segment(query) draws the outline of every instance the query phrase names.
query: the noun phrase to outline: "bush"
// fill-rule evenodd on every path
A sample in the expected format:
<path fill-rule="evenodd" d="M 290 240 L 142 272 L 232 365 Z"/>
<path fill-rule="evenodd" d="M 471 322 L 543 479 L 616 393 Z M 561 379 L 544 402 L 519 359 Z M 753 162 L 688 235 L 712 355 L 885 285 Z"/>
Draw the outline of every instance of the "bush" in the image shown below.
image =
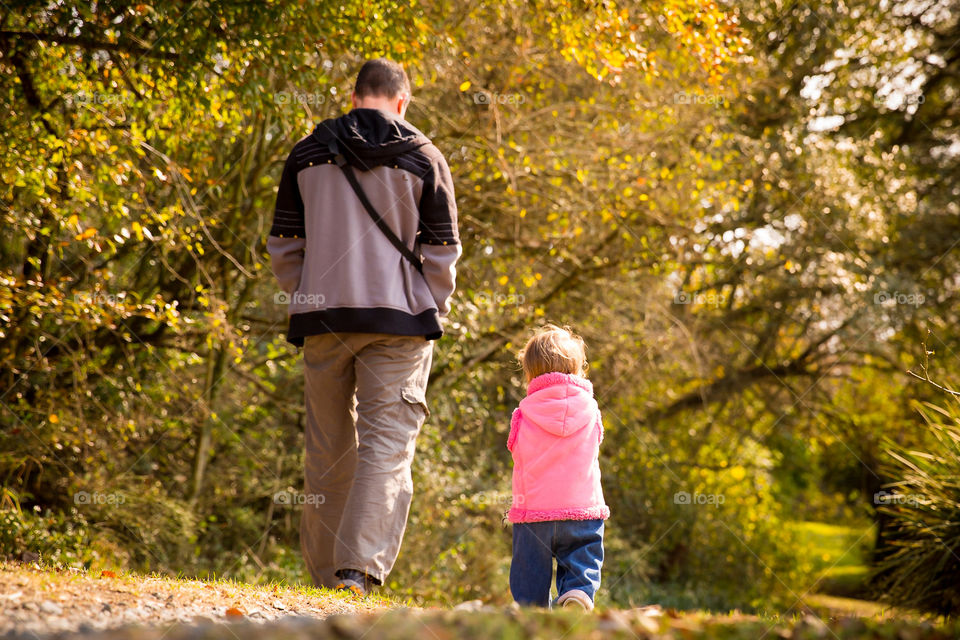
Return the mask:
<path fill-rule="evenodd" d="M 23 511 L 15 504 L 0 508 L 0 555 L 16 559 L 25 559 L 36 553 L 36 559 L 48 565 L 90 566 L 101 562 L 114 554 L 103 552 L 110 546 L 103 544 L 91 544 L 91 531 L 84 517 L 75 511 L 69 514 L 47 511 L 41 513 L 39 509 Z"/>
<path fill-rule="evenodd" d="M 927 451 L 910 450 L 892 445 L 888 451 L 892 461 L 885 471 L 896 480 L 875 496 L 880 524 L 880 531 L 874 584 L 880 596 L 898 605 L 917 608 L 946 615 L 956 615 L 960 610 L 960 465 L 960 405 L 954 403 L 947 409 L 926 402 L 917 407 L 926 421 L 932 438 Z"/>
<path fill-rule="evenodd" d="M 681 423 L 671 425 L 662 432 L 632 430 L 613 418 L 607 425 L 606 450 L 610 456 L 604 467 L 605 492 L 612 511 L 609 527 L 611 549 L 634 550 L 635 559 L 625 565 L 612 557 L 607 585 L 612 600 L 623 607 L 655 602 L 680 608 L 755 609 L 775 603 L 790 605 L 812 585 L 811 568 L 800 561 L 798 538 L 788 525 L 791 510 L 773 492 L 776 453 L 748 440 L 732 451 L 724 443 L 732 439 L 718 427 L 705 438 L 706 430 Z M 697 451 L 696 458 L 687 457 L 687 451 Z"/>

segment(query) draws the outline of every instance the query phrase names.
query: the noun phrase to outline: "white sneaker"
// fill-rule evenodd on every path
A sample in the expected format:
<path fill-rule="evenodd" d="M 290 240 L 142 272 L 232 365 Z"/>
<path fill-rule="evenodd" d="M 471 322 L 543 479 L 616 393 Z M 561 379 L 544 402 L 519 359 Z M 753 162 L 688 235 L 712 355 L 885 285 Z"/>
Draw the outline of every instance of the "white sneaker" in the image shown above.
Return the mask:
<path fill-rule="evenodd" d="M 593 602 L 589 596 L 583 591 L 578 589 L 573 589 L 559 596 L 557 600 L 557 605 L 564 607 L 580 607 L 586 611 L 591 611 L 594 607 Z"/>

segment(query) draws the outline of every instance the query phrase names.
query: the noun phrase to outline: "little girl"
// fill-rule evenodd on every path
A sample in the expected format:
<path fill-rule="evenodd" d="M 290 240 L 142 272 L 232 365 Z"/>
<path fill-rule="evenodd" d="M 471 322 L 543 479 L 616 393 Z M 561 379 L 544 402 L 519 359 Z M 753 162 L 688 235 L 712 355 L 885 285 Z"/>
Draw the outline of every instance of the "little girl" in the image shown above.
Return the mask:
<path fill-rule="evenodd" d="M 604 552 L 603 543 L 604 521 L 610 513 L 602 494 L 598 456 L 603 428 L 597 403 L 593 397 L 591 383 L 585 378 L 586 360 L 583 340 L 566 329 L 548 325 L 537 330 L 518 355 L 528 385 L 527 394 L 513 414 L 507 446 L 513 457 L 513 502 L 507 517 L 513 524 L 513 556 L 510 573 L 510 591 L 518 604 L 548 607 L 554 557 L 557 561 L 556 583 L 558 596 L 556 604 L 563 606 L 579 605 L 590 611 L 599 585 Z"/>

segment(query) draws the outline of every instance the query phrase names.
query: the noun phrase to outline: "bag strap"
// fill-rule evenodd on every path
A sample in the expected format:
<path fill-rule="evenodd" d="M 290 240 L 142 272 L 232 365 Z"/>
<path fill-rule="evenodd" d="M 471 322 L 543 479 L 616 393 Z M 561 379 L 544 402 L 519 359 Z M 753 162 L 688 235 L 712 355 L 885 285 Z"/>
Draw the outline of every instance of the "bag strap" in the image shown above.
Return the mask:
<path fill-rule="evenodd" d="M 364 208 L 376 225 L 392 244 L 419 273 L 423 274 L 423 267 L 422 262 L 393 231 L 376 210 L 366 195 L 358 181 L 353 169 L 347 162 L 344 156 L 340 153 L 336 139 L 332 138 L 329 143 L 329 150 L 335 157 L 336 164 L 340 167 Z"/>

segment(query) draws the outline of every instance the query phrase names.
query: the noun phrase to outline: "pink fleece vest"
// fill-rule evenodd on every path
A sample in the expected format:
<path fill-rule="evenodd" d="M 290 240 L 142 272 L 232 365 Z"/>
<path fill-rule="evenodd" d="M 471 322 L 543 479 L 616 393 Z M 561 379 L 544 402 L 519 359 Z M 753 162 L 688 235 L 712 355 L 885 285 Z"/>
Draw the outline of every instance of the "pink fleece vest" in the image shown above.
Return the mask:
<path fill-rule="evenodd" d="M 507 518 L 514 523 L 567 520 L 607 519 L 610 513 L 602 494 L 598 457 L 603 428 L 597 403 L 593 397 L 591 382 L 579 376 L 560 373 L 547 373 L 533 379 L 528 386 L 528 394 L 513 413 L 507 446 L 513 456 L 513 502 Z"/>

